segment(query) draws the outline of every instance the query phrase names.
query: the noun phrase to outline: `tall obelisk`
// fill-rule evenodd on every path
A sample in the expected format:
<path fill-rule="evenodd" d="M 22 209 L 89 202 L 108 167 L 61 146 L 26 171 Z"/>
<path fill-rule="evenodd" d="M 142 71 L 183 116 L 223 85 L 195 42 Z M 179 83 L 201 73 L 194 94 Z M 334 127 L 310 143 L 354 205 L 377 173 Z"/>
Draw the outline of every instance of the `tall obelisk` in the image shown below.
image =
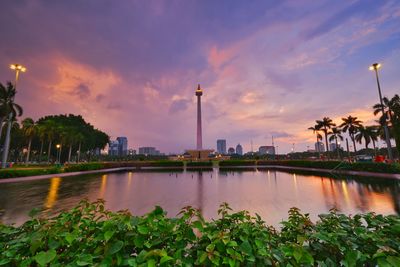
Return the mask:
<path fill-rule="evenodd" d="M 195 94 L 197 97 L 197 150 L 202 150 L 202 127 L 201 110 L 201 97 L 203 93 L 202 89 L 200 87 L 200 83 L 195 93 Z"/>

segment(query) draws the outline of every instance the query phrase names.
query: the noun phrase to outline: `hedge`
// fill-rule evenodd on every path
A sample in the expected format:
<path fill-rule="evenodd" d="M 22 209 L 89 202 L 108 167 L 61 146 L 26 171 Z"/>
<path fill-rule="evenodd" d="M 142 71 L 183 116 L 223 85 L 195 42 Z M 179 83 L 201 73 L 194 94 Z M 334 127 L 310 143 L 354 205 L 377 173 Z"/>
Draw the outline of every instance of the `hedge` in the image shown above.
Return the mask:
<path fill-rule="evenodd" d="M 33 218 L 19 227 L 0 225 L 0 265 L 7 266 L 232 266 L 400 266 L 400 217 L 394 215 L 384 216 L 371 213 L 349 216 L 332 211 L 328 214 L 318 216 L 320 220 L 313 224 L 308 215 L 295 208 L 290 209 L 288 221 L 282 221 L 282 228 L 278 230 L 265 224 L 259 216 L 252 216 L 246 211 L 233 213 L 226 203 L 222 204 L 218 210 L 219 218 L 206 222 L 198 211 L 190 207 L 183 208 L 178 218 L 170 218 L 162 208 L 157 207 L 151 212 L 141 217 L 133 216 L 126 211 L 112 212 L 105 210 L 103 201 L 92 203 L 83 200 L 77 207 L 48 219 Z"/>
<path fill-rule="evenodd" d="M 258 161 L 257 166 L 264 165 L 286 166 L 293 167 L 297 167 L 312 168 L 336 170 L 363 171 L 369 172 L 388 173 L 400 173 L 400 164 L 398 163 L 391 164 L 370 162 L 357 162 L 353 163 L 336 161 L 315 161 L 293 160 L 288 160 L 284 161 Z"/>

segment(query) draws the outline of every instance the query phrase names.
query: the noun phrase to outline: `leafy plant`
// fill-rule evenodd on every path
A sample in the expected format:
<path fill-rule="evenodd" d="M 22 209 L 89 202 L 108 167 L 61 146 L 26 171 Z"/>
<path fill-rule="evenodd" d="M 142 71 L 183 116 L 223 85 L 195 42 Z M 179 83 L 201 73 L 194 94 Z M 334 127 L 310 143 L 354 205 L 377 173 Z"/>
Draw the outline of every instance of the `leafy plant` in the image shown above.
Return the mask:
<path fill-rule="evenodd" d="M 188 207 L 183 208 L 177 218 L 169 218 L 161 207 L 157 207 L 151 212 L 141 217 L 133 216 L 128 211 L 113 212 L 107 211 L 102 200 L 93 203 L 83 200 L 77 207 L 48 219 L 34 217 L 19 227 L 0 225 L 0 266 L 167 266 L 340 266 L 400 266 L 400 217 L 391 215 L 386 216 L 369 213 L 361 215 L 347 216 L 332 210 L 329 214 L 321 215 L 319 221 L 312 223 L 307 214 L 302 214 L 296 207 L 289 210 L 289 220 L 282 222 L 283 228 L 279 231 L 266 225 L 258 215 L 252 216 L 246 211 L 232 212 L 228 204 L 223 203 L 218 211 L 220 218 L 210 221 L 205 221 L 198 210 Z"/>

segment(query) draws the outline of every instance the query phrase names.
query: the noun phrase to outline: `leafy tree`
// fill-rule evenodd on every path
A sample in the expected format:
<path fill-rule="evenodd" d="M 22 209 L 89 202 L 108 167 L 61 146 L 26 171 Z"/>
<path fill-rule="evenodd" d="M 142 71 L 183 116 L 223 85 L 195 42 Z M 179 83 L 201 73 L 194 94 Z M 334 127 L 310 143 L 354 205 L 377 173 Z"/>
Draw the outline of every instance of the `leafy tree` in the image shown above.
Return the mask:
<path fill-rule="evenodd" d="M 321 139 L 322 141 L 322 136 L 319 132 L 320 128 L 319 130 L 318 125 L 313 126 L 315 127 L 310 127 L 307 129 L 313 131 L 314 134 L 316 134 L 317 141 L 317 145 Z M 318 151 L 316 152 L 320 153 L 319 144 L 318 147 Z"/>
<path fill-rule="evenodd" d="M 321 120 L 316 120 L 316 125 L 317 129 L 321 130 L 324 134 L 325 138 L 326 151 L 329 152 L 328 137 L 328 130 L 337 125 L 328 117 L 325 117 Z"/>
<path fill-rule="evenodd" d="M 331 143 L 334 140 L 336 144 L 337 155 L 339 159 L 340 157 L 340 151 L 338 143 L 338 139 L 342 141 L 343 141 L 343 136 L 341 135 L 342 131 L 337 127 L 333 127 L 331 131 L 331 132 L 327 133 L 330 135 L 329 140 Z"/>
<path fill-rule="evenodd" d="M 379 103 L 373 106 L 374 112 L 373 110 L 374 115 L 381 114 L 379 119 L 379 124 L 383 127 L 384 124 L 388 125 L 391 137 L 394 137 L 398 154 L 400 155 L 400 97 L 397 93 L 390 99 L 384 96 L 382 100 L 383 102 L 383 106 Z M 382 135 L 383 139 L 385 139 L 384 133 Z M 383 107 L 384 113 L 381 115 Z"/>
<path fill-rule="evenodd" d="M 24 135 L 28 140 L 28 147 L 26 159 L 26 163 L 30 162 L 29 161 L 31 149 L 31 145 L 33 137 L 37 134 L 37 126 L 32 118 L 26 118 L 21 122 L 22 124 L 22 131 Z"/>
<path fill-rule="evenodd" d="M 343 123 L 338 127 L 341 127 L 343 131 L 344 132 L 348 132 L 349 135 L 353 143 L 355 153 L 357 152 L 355 139 L 355 135 L 360 127 L 362 126 L 362 121 L 358 120 L 358 118 L 356 117 L 349 116 L 346 118 L 342 118 Z"/>

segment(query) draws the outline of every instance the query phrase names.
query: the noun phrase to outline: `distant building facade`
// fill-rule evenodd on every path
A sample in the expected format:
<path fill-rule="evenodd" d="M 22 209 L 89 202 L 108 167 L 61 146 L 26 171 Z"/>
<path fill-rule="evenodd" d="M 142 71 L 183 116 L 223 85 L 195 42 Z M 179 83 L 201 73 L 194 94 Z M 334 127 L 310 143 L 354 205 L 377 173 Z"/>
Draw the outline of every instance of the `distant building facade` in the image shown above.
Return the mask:
<path fill-rule="evenodd" d="M 134 149 L 128 149 L 128 155 L 136 155 L 136 150 Z"/>
<path fill-rule="evenodd" d="M 338 145 L 337 147 L 336 143 L 330 143 L 329 146 L 330 151 L 336 151 L 336 150 L 341 148 L 339 144 Z"/>
<path fill-rule="evenodd" d="M 236 147 L 236 154 L 241 155 L 243 155 L 243 149 L 241 145 L 239 143 Z"/>
<path fill-rule="evenodd" d="M 230 155 L 235 154 L 235 149 L 232 147 L 231 146 L 228 150 L 228 154 Z"/>
<path fill-rule="evenodd" d="M 118 148 L 119 144 L 118 141 L 110 141 L 109 145 L 108 154 L 110 156 L 118 156 Z"/>
<path fill-rule="evenodd" d="M 126 156 L 128 153 L 128 139 L 125 137 L 117 137 L 116 139 L 118 142 L 118 155 L 121 156 Z"/>
<path fill-rule="evenodd" d="M 262 155 L 275 155 L 275 147 L 273 146 L 260 146 L 259 149 L 259 154 Z"/>
<path fill-rule="evenodd" d="M 160 151 L 158 150 L 154 147 L 139 147 L 139 154 L 142 155 L 149 155 L 154 156 L 161 155 Z"/>
<path fill-rule="evenodd" d="M 325 148 L 323 142 L 316 142 L 315 145 L 315 151 L 318 152 L 325 152 Z"/>
<path fill-rule="evenodd" d="M 218 139 L 217 142 L 217 153 L 222 154 L 226 154 L 227 150 L 226 149 L 226 140 L 224 139 Z"/>
<path fill-rule="evenodd" d="M 109 145 L 108 154 L 108 155 L 113 156 L 126 156 L 128 153 L 127 145 L 128 147 L 128 141 L 126 137 L 117 137 L 115 141 L 110 141 Z"/>

